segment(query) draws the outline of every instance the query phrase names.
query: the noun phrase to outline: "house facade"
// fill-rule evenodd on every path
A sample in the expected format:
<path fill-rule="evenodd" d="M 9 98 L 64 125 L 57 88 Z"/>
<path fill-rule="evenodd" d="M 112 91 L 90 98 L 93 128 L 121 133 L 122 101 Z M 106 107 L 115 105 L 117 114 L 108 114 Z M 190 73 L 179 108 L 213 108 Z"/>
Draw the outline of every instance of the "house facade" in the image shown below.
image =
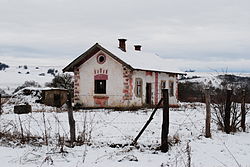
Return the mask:
<path fill-rule="evenodd" d="M 156 105 L 162 97 L 161 90 L 165 88 L 169 89 L 170 106 L 177 106 L 178 88 L 178 75 L 182 73 L 174 71 L 166 71 L 159 67 L 164 67 L 162 59 L 153 54 L 144 54 L 141 50 L 141 45 L 135 45 L 133 51 L 128 51 L 126 47 L 126 39 L 119 39 L 119 47 L 109 48 L 103 46 L 97 43 L 77 58 L 66 67 L 63 70 L 63 72 L 74 72 L 74 103 L 79 104 L 84 107 L 139 107 Z M 159 63 L 163 65 L 158 67 Z"/>

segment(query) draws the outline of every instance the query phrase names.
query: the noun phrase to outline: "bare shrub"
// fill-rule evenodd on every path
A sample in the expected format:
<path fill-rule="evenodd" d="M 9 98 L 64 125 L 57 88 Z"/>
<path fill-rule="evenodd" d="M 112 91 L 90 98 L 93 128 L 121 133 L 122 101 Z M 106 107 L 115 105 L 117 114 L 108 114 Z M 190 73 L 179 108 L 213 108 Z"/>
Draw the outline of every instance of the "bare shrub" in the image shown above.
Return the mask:
<path fill-rule="evenodd" d="M 216 92 L 212 99 L 212 105 L 214 110 L 212 113 L 214 117 L 213 119 L 217 124 L 219 129 L 223 131 L 225 131 L 226 126 L 227 122 L 226 109 L 227 91 L 225 89 Z M 236 96 L 237 95 L 233 94 L 230 100 L 232 102 L 230 102 L 231 104 L 229 110 L 230 114 L 229 123 L 229 132 L 236 132 L 240 127 L 240 121 L 241 115 L 240 104 L 236 102 L 235 103 Z"/>
<path fill-rule="evenodd" d="M 180 143 L 181 143 L 181 138 L 180 140 L 179 134 L 176 134 L 172 136 L 169 136 L 168 142 L 170 146 L 177 145 Z"/>
<path fill-rule="evenodd" d="M 94 126 L 93 127 L 94 117 L 92 118 L 88 118 L 87 120 L 87 116 L 88 112 L 85 112 L 84 117 L 83 115 L 82 127 L 83 127 L 82 131 L 80 131 L 77 137 L 77 143 L 80 144 L 85 144 L 90 142 L 92 135 L 92 133 Z M 88 119 L 89 121 L 89 122 L 87 121 Z"/>

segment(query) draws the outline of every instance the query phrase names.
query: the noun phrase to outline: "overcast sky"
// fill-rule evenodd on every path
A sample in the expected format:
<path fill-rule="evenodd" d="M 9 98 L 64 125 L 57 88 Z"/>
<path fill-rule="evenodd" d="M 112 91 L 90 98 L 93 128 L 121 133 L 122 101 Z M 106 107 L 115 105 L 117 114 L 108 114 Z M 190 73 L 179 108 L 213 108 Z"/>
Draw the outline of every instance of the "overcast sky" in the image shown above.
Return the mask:
<path fill-rule="evenodd" d="M 191 69 L 203 71 L 208 71 L 215 70 L 219 71 L 229 69 L 227 71 L 250 72 L 250 0 L 89 0 L 0 0 L 0 62 L 4 62 L 12 65 L 24 64 L 35 65 L 60 65 L 64 66 L 97 42 L 105 43 L 109 45 L 117 45 L 119 37 L 128 38 L 127 44 L 141 44 L 144 51 L 156 53 L 160 56 L 170 60 L 172 63 L 174 58 L 177 66 L 182 70 Z"/>

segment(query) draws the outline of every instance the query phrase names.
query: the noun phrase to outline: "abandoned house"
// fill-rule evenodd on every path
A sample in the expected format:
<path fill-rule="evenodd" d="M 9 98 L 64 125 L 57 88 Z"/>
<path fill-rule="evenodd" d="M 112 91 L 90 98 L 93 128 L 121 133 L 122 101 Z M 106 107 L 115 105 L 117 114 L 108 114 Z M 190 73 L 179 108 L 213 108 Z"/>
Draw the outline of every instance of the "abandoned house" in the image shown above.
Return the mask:
<path fill-rule="evenodd" d="M 171 70 L 170 65 L 166 60 L 154 54 L 141 51 L 141 45 L 135 45 L 129 49 L 126 44 L 126 39 L 120 39 L 117 47 L 107 47 L 97 43 L 90 48 L 78 57 L 62 70 L 65 72 L 74 72 L 74 103 L 79 104 L 83 107 L 139 107 L 156 105 L 162 97 L 161 90 L 165 88 L 169 89 L 169 98 L 170 106 L 177 106 L 178 86 L 177 87 L 178 75 L 183 74 L 177 70 Z"/>

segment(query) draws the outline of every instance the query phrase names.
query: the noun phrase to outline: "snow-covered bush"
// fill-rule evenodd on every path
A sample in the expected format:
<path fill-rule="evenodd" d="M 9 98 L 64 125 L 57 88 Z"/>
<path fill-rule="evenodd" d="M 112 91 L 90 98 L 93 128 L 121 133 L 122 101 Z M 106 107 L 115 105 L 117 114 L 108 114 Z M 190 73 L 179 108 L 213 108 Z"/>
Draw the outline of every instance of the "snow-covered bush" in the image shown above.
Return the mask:
<path fill-rule="evenodd" d="M 52 75 L 55 76 L 56 74 L 57 72 L 58 74 L 58 70 L 54 69 L 48 69 L 47 73 Z"/>
<path fill-rule="evenodd" d="M 5 64 L 0 62 L 0 71 L 2 70 L 6 70 L 4 69 L 9 68 L 9 66 Z"/>
<path fill-rule="evenodd" d="M 38 82 L 32 81 L 25 81 L 25 83 L 23 85 L 19 86 L 15 89 L 13 93 L 15 93 L 22 89 L 26 87 L 41 87 L 41 86 Z"/>
<path fill-rule="evenodd" d="M 1 95 L 5 95 L 6 94 L 4 90 L 0 89 L 0 93 Z"/>

